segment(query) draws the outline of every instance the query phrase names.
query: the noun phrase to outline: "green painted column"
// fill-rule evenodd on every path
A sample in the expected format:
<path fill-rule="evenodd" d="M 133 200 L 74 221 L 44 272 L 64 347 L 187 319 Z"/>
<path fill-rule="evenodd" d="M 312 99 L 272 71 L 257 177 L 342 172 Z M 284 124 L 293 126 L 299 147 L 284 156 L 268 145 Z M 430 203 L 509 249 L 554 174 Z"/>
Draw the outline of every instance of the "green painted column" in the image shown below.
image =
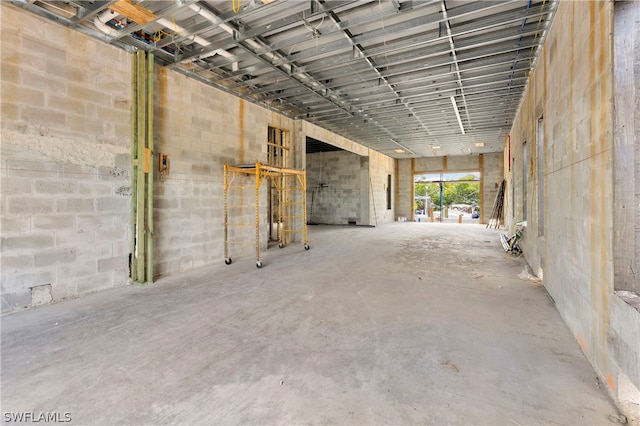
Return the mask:
<path fill-rule="evenodd" d="M 139 50 L 134 53 L 132 69 L 132 198 L 132 231 L 131 278 L 135 284 L 147 284 L 153 281 L 153 147 L 154 67 L 154 58 L 152 53 L 148 53 Z"/>

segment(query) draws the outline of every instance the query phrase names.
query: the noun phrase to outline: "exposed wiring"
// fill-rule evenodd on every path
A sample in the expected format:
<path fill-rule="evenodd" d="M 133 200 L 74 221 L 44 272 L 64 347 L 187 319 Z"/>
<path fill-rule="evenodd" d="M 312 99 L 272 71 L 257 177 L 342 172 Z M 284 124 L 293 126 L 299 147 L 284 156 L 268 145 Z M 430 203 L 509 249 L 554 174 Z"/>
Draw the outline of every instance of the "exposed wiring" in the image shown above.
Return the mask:
<path fill-rule="evenodd" d="M 307 23 L 306 19 L 305 18 L 304 12 L 303 10 L 302 15 L 303 15 L 302 20 L 305 27 L 308 30 L 312 33 L 313 38 L 319 38 L 321 34 L 318 29 L 323 25 L 325 18 L 323 14 L 320 24 L 315 27 L 314 27 Z"/>
<path fill-rule="evenodd" d="M 171 14 L 171 18 L 173 25 L 174 23 L 174 33 L 177 34 L 178 34 L 177 28 L 177 24 L 174 16 L 172 15 Z"/>
<path fill-rule="evenodd" d="M 232 5 L 232 9 L 234 13 L 238 13 L 240 10 L 241 4 L 241 0 L 231 0 Z"/>
<path fill-rule="evenodd" d="M 156 43 L 166 37 L 170 37 L 171 35 L 161 29 L 160 29 L 154 33 L 153 36 L 153 41 Z"/>

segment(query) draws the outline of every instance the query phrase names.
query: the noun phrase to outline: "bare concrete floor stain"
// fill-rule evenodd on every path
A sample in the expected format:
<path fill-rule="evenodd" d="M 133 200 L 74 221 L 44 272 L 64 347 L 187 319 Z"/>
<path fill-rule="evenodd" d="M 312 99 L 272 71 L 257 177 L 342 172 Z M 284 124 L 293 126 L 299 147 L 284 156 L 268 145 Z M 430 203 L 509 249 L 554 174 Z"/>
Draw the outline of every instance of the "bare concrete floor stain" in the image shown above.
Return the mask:
<path fill-rule="evenodd" d="M 516 278 L 524 264 L 503 253 L 497 232 L 481 225 L 395 223 L 374 228 L 314 226 L 310 228 L 311 251 L 299 245 L 270 249 L 263 254 L 264 269 L 256 269 L 253 258 L 236 258 L 230 267 L 223 264 L 160 279 L 152 286 L 119 288 L 2 317 L 2 412 L 69 412 L 73 424 L 473 424 L 485 425 L 608 424 L 608 416 L 617 412 L 542 286 Z"/>

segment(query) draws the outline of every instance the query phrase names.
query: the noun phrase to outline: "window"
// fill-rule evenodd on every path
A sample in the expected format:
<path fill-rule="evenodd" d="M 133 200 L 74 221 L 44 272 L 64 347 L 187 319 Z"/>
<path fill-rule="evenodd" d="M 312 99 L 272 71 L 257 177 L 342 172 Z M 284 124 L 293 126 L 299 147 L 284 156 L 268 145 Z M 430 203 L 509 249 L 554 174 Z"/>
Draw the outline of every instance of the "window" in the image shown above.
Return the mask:
<path fill-rule="evenodd" d="M 527 143 L 525 140 L 523 143 L 523 152 L 522 175 L 522 219 L 523 221 L 527 220 L 527 184 L 528 166 Z"/>
<path fill-rule="evenodd" d="M 515 199 L 516 201 L 515 194 L 515 176 L 514 178 L 515 173 L 509 168 L 511 172 L 510 182 L 511 194 L 511 217 L 515 219 L 515 203 L 516 205 Z M 512 157 L 512 162 L 509 164 L 515 164 L 515 157 Z"/>
<path fill-rule="evenodd" d="M 391 210 L 392 208 L 392 202 L 391 198 L 392 190 L 391 192 L 392 182 L 392 175 L 389 174 L 387 178 L 386 193 L 387 206 L 387 210 Z"/>
<path fill-rule="evenodd" d="M 640 142 L 640 127 L 638 123 L 639 111 L 636 107 L 640 77 L 640 69 L 629 65 L 637 62 L 640 58 L 640 53 L 631 42 L 638 29 L 637 17 L 640 12 L 640 3 L 619 1 L 614 3 L 614 48 L 615 52 L 613 69 L 614 81 L 614 131 L 613 180 L 615 209 L 613 207 L 614 281 L 615 293 L 632 306 L 640 292 L 640 217 Z"/>
<path fill-rule="evenodd" d="M 538 121 L 537 134 L 537 159 L 538 201 L 538 236 L 544 236 L 544 188 L 544 170 L 545 166 L 544 145 L 544 132 L 543 119 L 541 116 Z"/>

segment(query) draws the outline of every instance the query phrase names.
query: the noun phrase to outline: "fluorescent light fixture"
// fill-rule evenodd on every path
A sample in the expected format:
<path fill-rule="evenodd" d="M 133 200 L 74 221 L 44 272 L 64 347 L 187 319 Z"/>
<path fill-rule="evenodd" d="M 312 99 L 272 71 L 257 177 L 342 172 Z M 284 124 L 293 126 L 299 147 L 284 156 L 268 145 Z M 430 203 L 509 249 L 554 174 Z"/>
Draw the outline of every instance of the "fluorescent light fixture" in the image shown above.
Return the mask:
<path fill-rule="evenodd" d="M 463 135 L 465 134 L 465 132 L 461 119 L 455 98 L 456 97 L 452 96 L 450 98 L 452 103 L 457 120 L 460 128 Z"/>
<path fill-rule="evenodd" d="M 440 146 L 433 146 L 432 149 L 436 150 L 434 149 L 439 149 L 442 147 Z"/>
<path fill-rule="evenodd" d="M 394 151 L 397 153 L 403 153 L 406 152 L 402 149 L 395 149 Z"/>
<path fill-rule="evenodd" d="M 485 144 L 483 142 L 479 142 L 474 144 L 476 145 L 474 146 L 479 147 L 484 147 Z"/>

